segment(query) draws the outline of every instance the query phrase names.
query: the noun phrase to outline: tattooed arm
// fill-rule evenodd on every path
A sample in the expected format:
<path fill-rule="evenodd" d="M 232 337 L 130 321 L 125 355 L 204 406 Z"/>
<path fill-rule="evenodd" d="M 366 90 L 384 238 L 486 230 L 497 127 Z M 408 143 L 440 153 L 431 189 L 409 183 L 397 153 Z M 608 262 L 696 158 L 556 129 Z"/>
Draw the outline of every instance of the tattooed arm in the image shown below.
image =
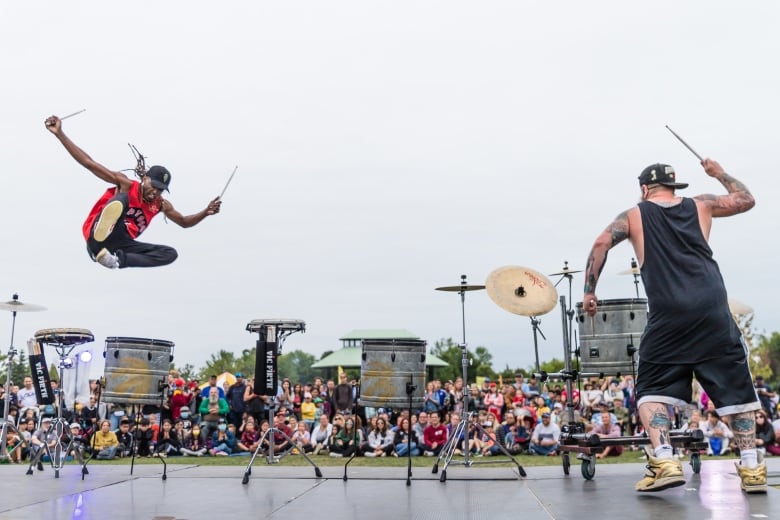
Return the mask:
<path fill-rule="evenodd" d="M 624 211 L 598 236 L 588 257 L 586 264 L 584 292 L 583 305 L 583 309 L 591 316 L 595 314 L 597 306 L 597 298 L 595 294 L 595 290 L 601 273 L 606 262 L 608 251 L 613 247 L 624 240 L 629 237 L 629 232 L 628 211 Z"/>
<path fill-rule="evenodd" d="M 725 172 L 718 162 L 710 159 L 705 159 L 702 163 L 706 173 L 710 176 L 716 179 L 726 188 L 728 195 L 722 195 L 718 196 L 710 194 L 699 195 L 694 199 L 709 206 L 713 217 L 723 217 L 730 216 L 750 210 L 755 204 L 755 199 L 744 184 Z"/>

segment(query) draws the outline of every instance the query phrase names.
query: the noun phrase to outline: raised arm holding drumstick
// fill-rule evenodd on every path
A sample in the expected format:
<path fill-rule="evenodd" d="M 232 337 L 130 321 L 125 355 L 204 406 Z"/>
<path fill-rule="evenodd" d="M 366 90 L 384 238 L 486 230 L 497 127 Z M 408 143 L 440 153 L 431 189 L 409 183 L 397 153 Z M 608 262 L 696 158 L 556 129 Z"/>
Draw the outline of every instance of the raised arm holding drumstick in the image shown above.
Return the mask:
<path fill-rule="evenodd" d="M 75 160 L 100 179 L 114 185 L 106 190 L 91 210 L 82 228 L 88 251 L 92 259 L 107 268 L 152 267 L 167 265 L 175 261 L 178 255 L 175 249 L 169 246 L 143 243 L 136 240 L 160 211 L 170 220 L 184 228 L 195 226 L 208 216 L 214 215 L 220 211 L 221 203 L 219 196 L 209 202 L 206 208 L 194 214 L 183 215 L 166 199 L 162 198 L 162 192 L 167 191 L 172 176 L 164 166 L 153 166 L 143 173 L 140 181 L 131 179 L 119 171 L 112 171 L 94 160 L 80 148 L 63 132 L 61 119 L 56 116 L 51 116 L 45 120 L 45 127 L 56 137 Z"/>

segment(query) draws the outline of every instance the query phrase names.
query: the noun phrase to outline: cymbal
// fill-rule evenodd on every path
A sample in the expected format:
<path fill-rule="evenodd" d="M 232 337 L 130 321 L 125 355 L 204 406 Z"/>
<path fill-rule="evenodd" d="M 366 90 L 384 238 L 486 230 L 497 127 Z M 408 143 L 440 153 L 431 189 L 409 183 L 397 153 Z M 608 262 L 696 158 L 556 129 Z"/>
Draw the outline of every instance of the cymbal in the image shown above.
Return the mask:
<path fill-rule="evenodd" d="M 559 272 L 549 274 L 548 276 L 559 276 L 576 273 L 583 272 L 583 270 L 576 270 L 570 269 L 566 267 Z"/>
<path fill-rule="evenodd" d="M 470 291 L 486 289 L 484 285 L 468 285 L 463 284 L 455 286 L 450 286 L 438 287 L 434 290 L 451 292 Z"/>
<path fill-rule="evenodd" d="M 35 312 L 42 311 L 46 310 L 46 307 L 40 305 L 32 304 L 26 304 L 20 301 L 16 297 L 11 300 L 6 302 L 0 303 L 0 310 L 6 310 L 14 312 Z"/>
<path fill-rule="evenodd" d="M 545 314 L 555 307 L 558 295 L 554 286 L 546 276 L 530 268 L 519 266 L 505 266 L 492 271 L 487 279 L 486 284 L 488 295 L 501 308 L 512 313 L 525 316 L 536 316 Z"/>
<path fill-rule="evenodd" d="M 621 275 L 639 275 L 642 273 L 641 272 L 640 268 L 636 267 L 621 271 L 616 274 Z"/>
<path fill-rule="evenodd" d="M 748 305 L 741 302 L 732 298 L 728 298 L 728 305 L 731 313 L 737 316 L 746 315 L 750 314 L 754 312 L 753 308 Z"/>

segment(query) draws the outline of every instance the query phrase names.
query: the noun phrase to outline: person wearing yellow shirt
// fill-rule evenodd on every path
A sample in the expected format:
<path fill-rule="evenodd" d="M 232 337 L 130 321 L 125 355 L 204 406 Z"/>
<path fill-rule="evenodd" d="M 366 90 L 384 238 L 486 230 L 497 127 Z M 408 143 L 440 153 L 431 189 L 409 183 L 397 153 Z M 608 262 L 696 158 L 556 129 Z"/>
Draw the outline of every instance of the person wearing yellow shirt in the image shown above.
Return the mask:
<path fill-rule="evenodd" d="M 304 400 L 301 404 L 301 418 L 304 423 L 306 423 L 308 431 L 311 431 L 315 422 L 316 412 L 316 406 L 312 399 L 312 394 L 307 391 L 304 395 Z"/>
<path fill-rule="evenodd" d="M 110 430 L 110 420 L 102 420 L 100 423 L 100 429 L 94 434 L 90 444 L 93 449 L 93 451 L 97 453 L 96 458 L 100 460 L 109 460 L 114 458 L 117 449 L 119 445 L 119 441 L 114 432 Z"/>

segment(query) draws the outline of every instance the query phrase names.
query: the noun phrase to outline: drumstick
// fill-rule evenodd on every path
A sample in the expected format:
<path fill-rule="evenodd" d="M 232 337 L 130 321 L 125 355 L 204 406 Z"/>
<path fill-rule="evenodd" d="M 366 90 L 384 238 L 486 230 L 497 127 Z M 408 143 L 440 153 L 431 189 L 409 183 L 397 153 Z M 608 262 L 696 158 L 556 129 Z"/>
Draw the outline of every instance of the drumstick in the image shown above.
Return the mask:
<path fill-rule="evenodd" d="M 664 126 L 683 144 L 683 145 L 698 158 L 700 162 L 703 162 L 703 158 L 695 151 L 676 133 L 667 125 Z"/>
<path fill-rule="evenodd" d="M 221 199 L 224 195 L 234 176 L 238 167 L 236 165 L 228 180 L 221 193 L 219 197 Z"/>
<path fill-rule="evenodd" d="M 78 111 L 62 117 L 61 116 L 60 120 L 64 120 L 77 115 L 85 111 L 87 109 L 82 109 Z"/>

